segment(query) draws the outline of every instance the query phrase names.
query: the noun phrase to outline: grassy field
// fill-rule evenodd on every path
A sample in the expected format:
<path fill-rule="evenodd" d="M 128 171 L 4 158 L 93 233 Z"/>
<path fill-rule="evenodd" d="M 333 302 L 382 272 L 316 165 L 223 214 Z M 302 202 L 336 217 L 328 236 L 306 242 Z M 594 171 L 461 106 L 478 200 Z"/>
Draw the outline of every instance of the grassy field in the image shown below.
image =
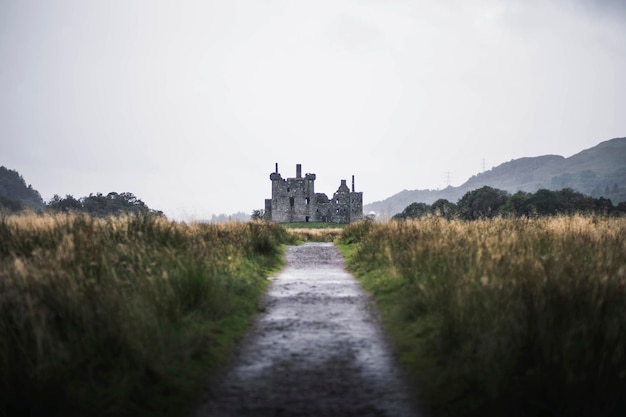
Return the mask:
<path fill-rule="evenodd" d="M 626 415 L 626 249 L 626 218 L 576 217 L 502 220 L 468 222 L 430 218 L 417 221 L 378 223 L 365 222 L 351 225 L 344 230 L 340 246 L 348 261 L 349 269 L 358 277 L 380 306 L 400 360 L 414 378 L 416 389 L 434 416 L 609 416 Z"/>
<path fill-rule="evenodd" d="M 99 219 L 79 215 L 38 216 L 0 217 L 0 415 L 125 416 L 135 415 L 166 416 L 186 415 L 213 370 L 228 359 L 236 342 L 244 333 L 267 283 L 266 276 L 281 265 L 281 244 L 295 241 L 283 227 L 265 223 L 233 223 L 224 225 L 175 223 L 154 217 L 138 217 Z"/>
<path fill-rule="evenodd" d="M 333 223 L 323 222 L 293 222 L 291 223 L 281 223 L 281 225 L 289 230 L 293 229 L 302 230 L 315 230 L 332 229 L 341 230 L 347 226 L 344 224 Z"/>
<path fill-rule="evenodd" d="M 153 217 L 97 219 L 85 216 L 32 216 L 0 217 L 0 415 L 185 416 L 215 369 L 224 363 L 247 328 L 267 283 L 266 276 L 281 265 L 281 244 L 311 240 L 328 241 L 339 238 L 350 269 L 377 300 L 401 361 L 414 377 L 417 389 L 435 417 L 500 415 L 521 416 L 608 416 L 625 414 L 626 367 L 626 218 L 571 217 L 463 222 L 432 218 L 411 222 L 359 223 L 343 228 L 325 229 L 262 223 L 184 224 Z"/>

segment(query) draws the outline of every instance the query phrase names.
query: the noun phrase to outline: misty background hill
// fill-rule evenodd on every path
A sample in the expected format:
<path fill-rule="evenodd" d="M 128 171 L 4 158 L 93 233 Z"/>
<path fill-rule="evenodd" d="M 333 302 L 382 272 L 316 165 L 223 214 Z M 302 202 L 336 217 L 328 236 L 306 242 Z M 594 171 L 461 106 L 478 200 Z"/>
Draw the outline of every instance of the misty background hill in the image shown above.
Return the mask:
<path fill-rule="evenodd" d="M 559 190 L 567 187 L 590 196 L 608 198 L 615 204 L 626 200 L 626 137 L 608 140 L 567 158 L 557 155 L 548 155 L 515 159 L 504 163 L 470 178 L 463 184 L 457 187 L 450 186 L 440 190 L 404 190 L 384 200 L 364 205 L 364 213 L 376 212 L 380 218 L 387 218 L 399 213 L 409 205 L 416 202 L 430 204 L 442 198 L 455 203 L 467 192 L 486 186 L 504 190 L 512 194 L 518 191 L 534 192 L 540 189 Z"/>

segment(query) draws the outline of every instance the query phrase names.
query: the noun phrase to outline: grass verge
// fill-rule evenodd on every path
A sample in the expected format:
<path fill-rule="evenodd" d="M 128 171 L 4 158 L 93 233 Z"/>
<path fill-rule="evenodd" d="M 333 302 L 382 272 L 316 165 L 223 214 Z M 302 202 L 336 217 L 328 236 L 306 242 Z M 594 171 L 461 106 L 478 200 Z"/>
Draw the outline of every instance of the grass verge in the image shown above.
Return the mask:
<path fill-rule="evenodd" d="M 78 215 L 0 217 L 0 377 L 0 415 L 127 416 L 164 416 L 187 415 L 212 371 L 224 363 L 245 331 L 267 284 L 266 276 L 281 266 L 281 244 L 294 241 L 282 227 L 266 223 L 195 224 L 187 225 L 153 217 L 135 217 L 100 219 Z"/>
<path fill-rule="evenodd" d="M 613 416 L 626 414 L 626 309 L 626 219 L 575 216 L 526 220 L 519 219 L 466 222 L 436 218 L 379 224 L 359 223 L 345 228 L 339 246 L 347 259 L 348 267 L 377 301 L 401 362 L 413 376 L 416 388 L 434 416 Z"/>

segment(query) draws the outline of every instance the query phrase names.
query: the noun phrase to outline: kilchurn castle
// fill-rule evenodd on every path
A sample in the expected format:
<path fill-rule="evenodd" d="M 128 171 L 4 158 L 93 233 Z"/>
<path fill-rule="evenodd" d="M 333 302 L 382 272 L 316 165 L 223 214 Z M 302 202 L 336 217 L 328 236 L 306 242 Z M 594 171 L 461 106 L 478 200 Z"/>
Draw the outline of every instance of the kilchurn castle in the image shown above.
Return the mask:
<path fill-rule="evenodd" d="M 306 173 L 303 178 L 301 170 L 301 164 L 296 164 L 296 177 L 283 179 L 278 170 L 278 163 L 274 172 L 269 175 L 272 183 L 272 198 L 265 201 L 264 219 L 278 223 L 293 222 L 315 222 L 350 223 L 363 219 L 363 192 L 355 192 L 354 177 L 352 175 L 352 189 L 348 188 L 345 180 L 341 180 L 340 186 L 330 200 L 325 193 L 315 193 L 314 188 L 316 174 Z"/>

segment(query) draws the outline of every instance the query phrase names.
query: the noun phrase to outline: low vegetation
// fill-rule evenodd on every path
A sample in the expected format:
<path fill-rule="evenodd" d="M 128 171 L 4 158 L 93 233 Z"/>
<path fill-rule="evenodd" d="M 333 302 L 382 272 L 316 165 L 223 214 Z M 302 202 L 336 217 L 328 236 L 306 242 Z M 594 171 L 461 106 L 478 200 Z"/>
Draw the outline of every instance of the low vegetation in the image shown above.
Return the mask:
<path fill-rule="evenodd" d="M 170 222 L 159 216 L 140 216 L 99 218 L 85 215 L 57 215 L 0 217 L 0 415 L 64 415 L 116 415 L 184 415 L 206 382 L 210 372 L 227 359 L 236 340 L 242 336 L 265 288 L 269 271 L 281 266 L 281 243 L 294 241 L 284 228 L 268 223 L 189 224 Z"/>
<path fill-rule="evenodd" d="M 625 415 L 626 409 L 626 218 L 579 215 L 466 221 L 434 215 L 417 220 L 382 223 L 364 221 L 341 228 L 324 229 L 266 223 L 190 224 L 171 222 L 160 216 L 95 217 L 75 214 L 0 216 L 0 415 L 61 415 L 68 416 L 185 415 L 214 370 L 224 363 L 245 331 L 267 284 L 266 276 L 281 265 L 281 244 L 308 240 L 329 241 L 337 238 L 351 270 L 378 302 L 399 358 L 415 380 L 417 392 L 435 417 L 500 415 L 521 416 Z"/>
<path fill-rule="evenodd" d="M 591 216 L 479 220 L 471 222 L 433 216 L 418 220 L 382 223 L 362 222 L 344 228 L 340 246 L 347 259 L 350 270 L 359 278 L 381 307 L 386 325 L 392 336 L 400 360 L 414 377 L 419 395 L 435 416 L 607 416 L 626 415 L 626 231 L 626 219 Z"/>

